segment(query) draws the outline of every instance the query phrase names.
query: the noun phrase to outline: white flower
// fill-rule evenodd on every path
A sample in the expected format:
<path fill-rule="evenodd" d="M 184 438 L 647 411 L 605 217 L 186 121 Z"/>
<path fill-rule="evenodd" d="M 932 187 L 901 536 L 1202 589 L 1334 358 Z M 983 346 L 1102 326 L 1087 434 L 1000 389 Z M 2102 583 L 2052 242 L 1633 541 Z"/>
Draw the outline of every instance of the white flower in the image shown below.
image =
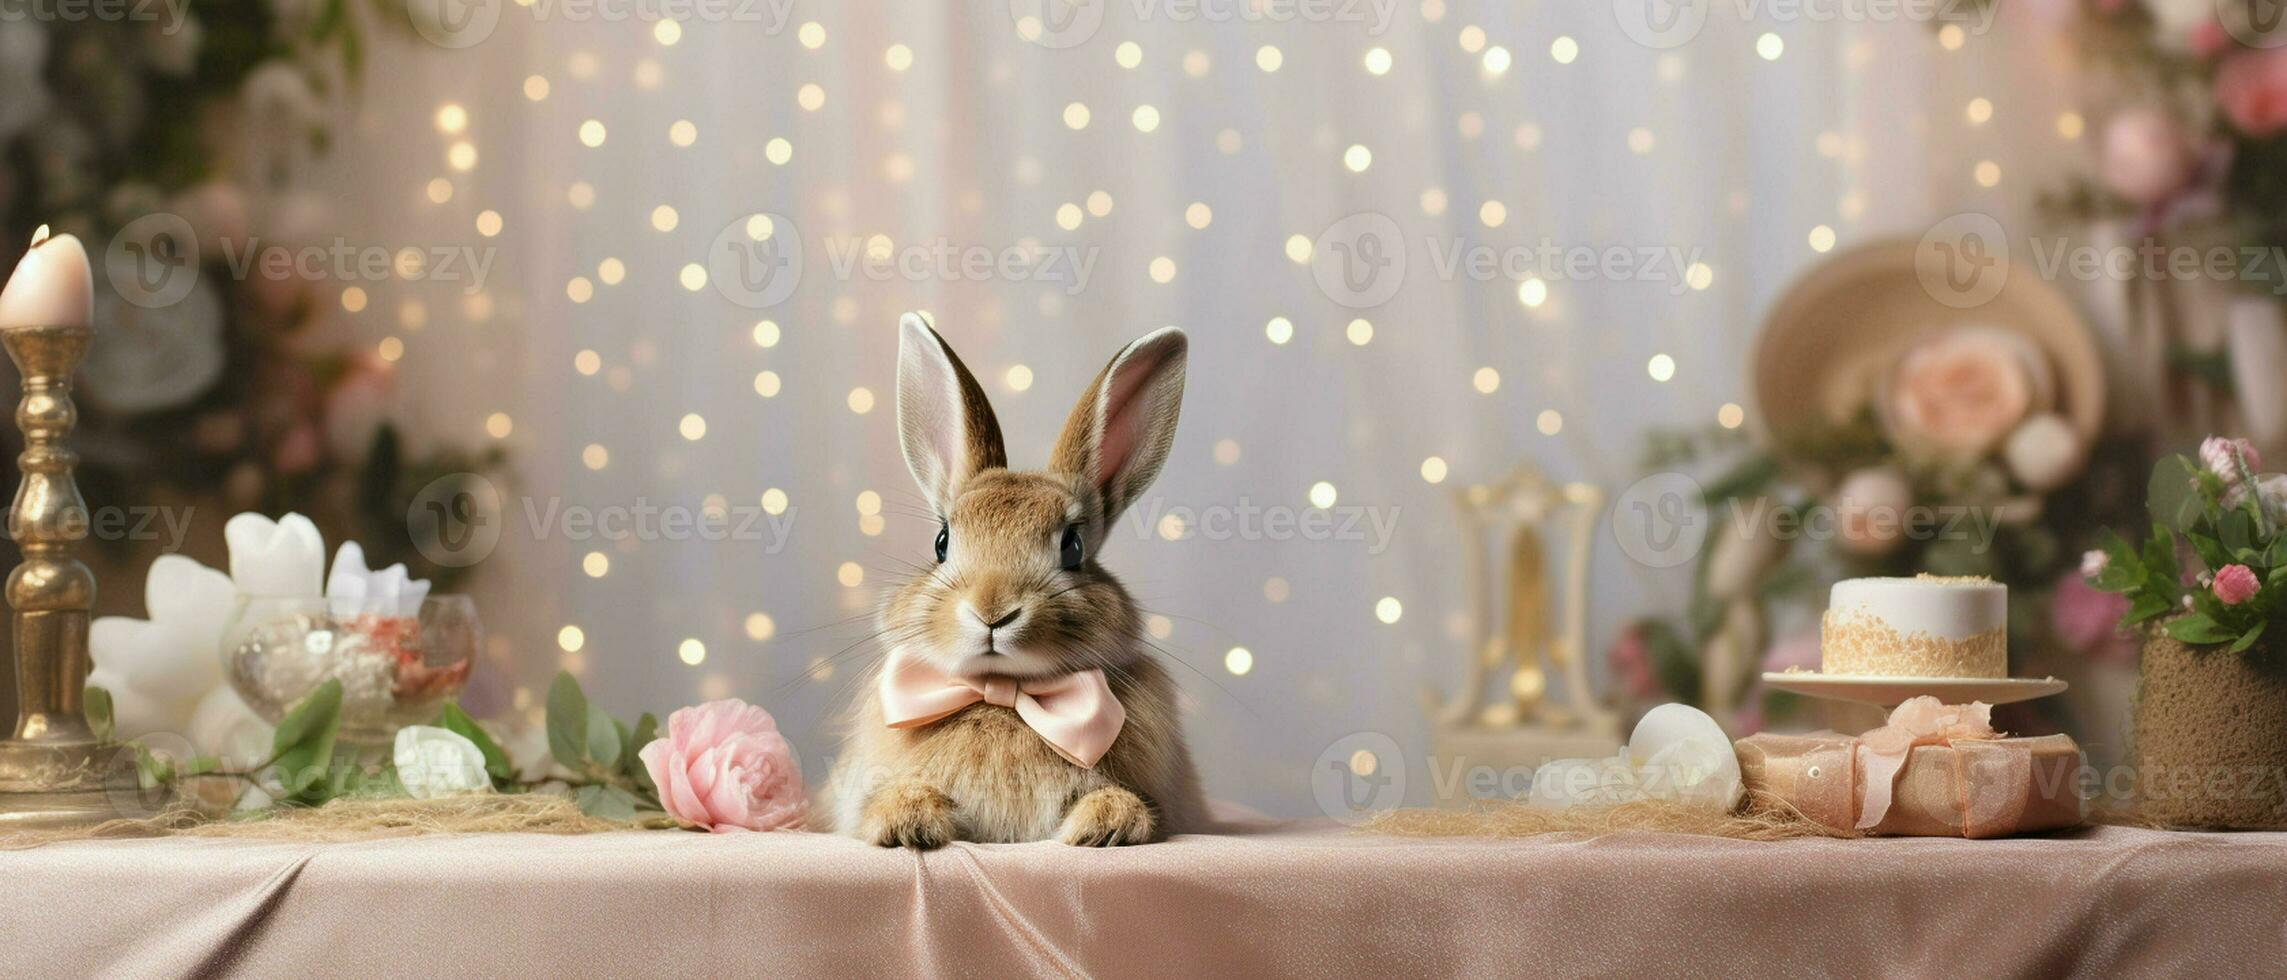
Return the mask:
<path fill-rule="evenodd" d="M 332 571 L 327 581 L 326 594 L 334 615 L 345 617 L 369 612 L 387 616 L 416 616 L 430 589 L 428 580 L 410 580 L 405 564 L 395 564 L 380 570 L 367 569 L 362 546 L 355 542 L 344 542 L 337 552 Z"/>
<path fill-rule="evenodd" d="M 90 652 L 96 666 L 88 681 L 112 694 L 114 729 L 125 738 L 156 732 L 184 734 L 199 701 L 222 682 L 218 645 L 235 605 L 236 592 L 229 577 L 181 555 L 162 555 L 151 564 L 146 583 L 146 606 L 150 620 L 113 616 L 97 618 L 89 627 Z"/>
<path fill-rule="evenodd" d="M 2036 493 L 2046 493 L 2064 485 L 2080 472 L 2084 461 L 2083 447 L 2071 424 L 2061 416 L 2053 413 L 2038 414 L 2022 423 L 2005 439 L 2002 448 L 2002 457 L 2011 474 L 2023 486 Z"/>
<path fill-rule="evenodd" d="M 489 790 L 490 782 L 481 750 L 467 738 L 446 729 L 430 726 L 409 726 L 399 730 L 395 737 L 393 757 L 399 781 L 408 795 L 416 799 L 428 799 Z"/>
<path fill-rule="evenodd" d="M 230 554 L 231 577 L 242 595 L 274 597 L 318 597 L 324 574 L 323 538 L 313 522 L 300 514 L 289 514 L 277 522 L 257 513 L 242 513 L 227 520 L 224 531 Z"/>

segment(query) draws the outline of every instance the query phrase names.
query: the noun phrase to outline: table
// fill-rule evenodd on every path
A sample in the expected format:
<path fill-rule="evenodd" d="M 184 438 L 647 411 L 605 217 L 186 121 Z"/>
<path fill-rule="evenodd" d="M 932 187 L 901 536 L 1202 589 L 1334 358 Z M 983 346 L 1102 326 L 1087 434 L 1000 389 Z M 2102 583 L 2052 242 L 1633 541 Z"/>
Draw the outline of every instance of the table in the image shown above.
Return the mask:
<path fill-rule="evenodd" d="M 1094 852 L 1056 844 L 960 845 L 921 855 L 818 834 L 710 835 L 683 832 L 425 837 L 314 845 L 203 838 L 85 841 L 0 853 L 0 976 L 801 976 L 1282 976 L 1286 975 L 1475 976 L 1615 974 L 1981 976 L 2275 973 L 2287 959 L 2287 834 L 2185 834 L 2107 827 L 2042 838 L 1751 842 L 1649 834 L 1504 840 L 1395 838 L 1361 834 L 1322 821 L 1242 824 L 1157 845 Z"/>

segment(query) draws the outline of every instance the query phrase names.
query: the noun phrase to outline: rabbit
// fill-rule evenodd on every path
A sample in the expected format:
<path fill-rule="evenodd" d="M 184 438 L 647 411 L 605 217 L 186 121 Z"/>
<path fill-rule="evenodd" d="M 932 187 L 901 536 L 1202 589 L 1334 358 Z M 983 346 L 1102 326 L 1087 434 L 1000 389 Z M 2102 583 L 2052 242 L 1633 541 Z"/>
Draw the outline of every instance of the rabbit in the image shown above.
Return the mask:
<path fill-rule="evenodd" d="M 885 596 L 877 620 L 887 648 L 851 712 L 851 728 L 828 788 L 832 818 L 841 832 L 884 847 L 936 848 L 953 841 L 1022 842 L 1056 839 L 1071 845 L 1110 846 L 1153 842 L 1201 825 L 1205 812 L 1199 781 L 1181 730 L 1176 683 L 1147 650 L 1139 612 L 1124 587 L 1095 560 L 1120 515 L 1158 475 L 1173 441 L 1184 383 L 1187 337 L 1174 327 L 1157 330 L 1127 345 L 1103 369 L 1069 416 L 1046 471 L 1011 471 L 993 410 L 976 380 L 923 314 L 901 317 L 896 403 L 901 450 L 927 502 L 939 517 L 933 566 Z M 1100 743 L 1107 720 L 1116 735 L 1091 749 L 1101 757 L 1074 756 L 1028 720 L 1049 704 L 1077 711 Z M 928 690 L 972 702 L 920 720 L 888 716 L 900 678 L 925 675 Z M 1002 691 L 981 701 L 961 684 Z"/>

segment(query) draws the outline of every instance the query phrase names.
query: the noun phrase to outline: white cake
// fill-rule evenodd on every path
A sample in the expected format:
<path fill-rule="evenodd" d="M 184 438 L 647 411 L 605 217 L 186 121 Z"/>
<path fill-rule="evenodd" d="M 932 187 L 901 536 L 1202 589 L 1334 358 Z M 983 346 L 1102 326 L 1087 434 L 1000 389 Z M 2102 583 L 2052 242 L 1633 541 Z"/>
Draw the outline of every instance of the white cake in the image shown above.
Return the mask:
<path fill-rule="evenodd" d="M 2007 677 L 2007 587 L 1982 577 L 1944 577 L 1924 575 L 1913 578 L 1859 578 L 1835 583 L 1821 627 L 1821 671 L 1829 675 L 2000 678 Z"/>

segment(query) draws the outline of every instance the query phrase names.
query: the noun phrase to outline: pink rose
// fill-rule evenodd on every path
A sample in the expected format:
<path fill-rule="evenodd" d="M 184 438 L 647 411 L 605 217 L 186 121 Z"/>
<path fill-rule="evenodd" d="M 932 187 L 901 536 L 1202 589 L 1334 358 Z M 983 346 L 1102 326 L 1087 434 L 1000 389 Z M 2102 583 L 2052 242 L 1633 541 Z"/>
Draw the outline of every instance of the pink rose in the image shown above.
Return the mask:
<path fill-rule="evenodd" d="M 1951 457 L 1973 459 L 1985 456 L 2030 414 L 2042 408 L 2048 392 L 2032 358 L 2039 357 L 2023 338 L 1997 329 L 1967 328 L 1951 331 L 1915 347 L 1900 360 L 1885 396 L 1885 417 L 1892 434 L 1901 444 Z"/>
<path fill-rule="evenodd" d="M 2219 601 L 2226 605 L 2237 605 L 2254 597 L 2259 589 L 2259 583 L 2251 569 L 2243 564 L 2230 564 L 2217 571 L 2212 584 L 2212 591 Z"/>
<path fill-rule="evenodd" d="M 747 830 L 764 831 L 794 827 L 804 819 L 809 802 L 794 754 L 767 711 L 735 698 L 677 710 L 669 717 L 667 734 L 645 746 L 638 754 L 658 789 L 663 808 L 680 825 L 718 832 Z"/>
<path fill-rule="evenodd" d="M 2180 124 L 2172 114 L 2151 105 L 2121 111 L 2107 123 L 2103 137 L 2100 170 L 2105 184 L 2128 201 L 2143 207 L 2157 203 L 2188 184 L 2196 168 L 2196 158 Z"/>
<path fill-rule="evenodd" d="M 2247 135 L 2260 138 L 2274 134 L 2287 127 L 2287 49 L 2266 49 L 2233 54 L 2222 62 L 2215 79 L 2214 98 L 2235 127 Z"/>

